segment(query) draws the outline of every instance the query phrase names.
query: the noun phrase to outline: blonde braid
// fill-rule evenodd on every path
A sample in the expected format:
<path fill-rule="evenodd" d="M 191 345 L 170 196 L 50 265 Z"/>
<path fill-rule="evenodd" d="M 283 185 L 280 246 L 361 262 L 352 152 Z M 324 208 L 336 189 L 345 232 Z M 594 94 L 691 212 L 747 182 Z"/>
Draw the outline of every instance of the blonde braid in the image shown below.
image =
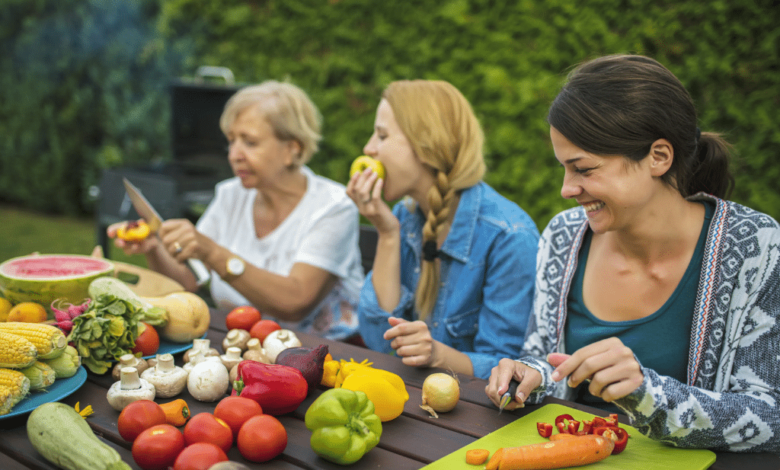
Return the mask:
<path fill-rule="evenodd" d="M 429 189 L 427 196 L 429 209 L 423 229 L 423 247 L 428 242 L 433 242 L 438 249 L 438 236 L 449 222 L 449 216 L 452 209 L 455 194 L 455 190 L 450 187 L 449 179 L 446 173 L 442 171 L 436 171 L 436 184 Z M 415 306 L 421 320 L 425 319 L 433 310 L 438 296 L 440 277 L 440 266 L 436 259 L 427 260 L 423 258 L 421 262 L 421 273 L 417 288 L 415 299 Z"/>

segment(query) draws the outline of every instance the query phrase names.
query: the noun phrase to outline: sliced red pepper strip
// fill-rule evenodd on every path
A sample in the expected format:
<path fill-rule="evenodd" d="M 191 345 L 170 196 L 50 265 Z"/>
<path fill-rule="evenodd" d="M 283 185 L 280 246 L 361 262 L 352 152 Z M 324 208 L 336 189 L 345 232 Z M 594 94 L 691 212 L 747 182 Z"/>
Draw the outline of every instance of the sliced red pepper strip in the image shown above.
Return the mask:
<path fill-rule="evenodd" d="M 558 432 L 563 434 L 568 433 L 568 430 L 565 423 L 564 422 L 560 422 L 556 424 L 558 431 Z"/>
<path fill-rule="evenodd" d="M 580 426 L 580 422 L 575 420 L 571 420 L 568 424 L 567 431 L 570 434 L 577 434 L 578 431 Z"/>
<path fill-rule="evenodd" d="M 609 425 L 596 428 L 593 433 L 597 435 L 603 435 L 606 431 L 610 431 L 614 433 L 617 437 L 613 450 L 611 455 L 616 455 L 622 452 L 626 447 L 629 435 L 625 430 L 619 427 Z"/>
<path fill-rule="evenodd" d="M 611 413 L 607 419 L 605 419 L 605 420 L 607 424 L 611 424 L 617 426 L 619 422 L 618 418 L 618 414 L 614 413 Z"/>
<path fill-rule="evenodd" d="M 605 426 L 607 424 L 605 419 L 601 417 L 595 417 L 592 421 L 592 425 L 591 430 L 592 430 L 596 428 Z"/>
<path fill-rule="evenodd" d="M 553 425 L 549 423 L 539 422 L 537 422 L 537 429 L 540 436 L 543 437 L 547 438 L 551 436 L 553 431 Z"/>
<path fill-rule="evenodd" d="M 582 423 L 582 432 L 585 434 L 590 434 L 592 429 L 592 421 L 588 420 L 583 420 Z"/>
<path fill-rule="evenodd" d="M 556 426 L 560 423 L 564 422 L 564 420 L 573 421 L 574 421 L 574 419 L 571 415 L 567 414 L 563 414 L 556 417 L 555 422 Z"/>

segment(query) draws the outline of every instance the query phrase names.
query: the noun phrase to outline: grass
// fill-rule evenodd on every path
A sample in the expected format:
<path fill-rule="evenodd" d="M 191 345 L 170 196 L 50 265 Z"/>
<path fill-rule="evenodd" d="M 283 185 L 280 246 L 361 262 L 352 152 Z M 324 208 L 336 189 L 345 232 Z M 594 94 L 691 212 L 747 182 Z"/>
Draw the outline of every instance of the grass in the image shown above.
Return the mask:
<path fill-rule="evenodd" d="M 15 257 L 27 255 L 36 252 L 43 254 L 74 254 L 89 255 L 97 244 L 95 220 L 91 218 L 79 218 L 41 214 L 5 205 L 0 205 L 0 262 Z M 141 256 L 127 256 L 120 250 L 110 245 L 105 257 L 143 267 L 147 267 L 145 259 Z"/>

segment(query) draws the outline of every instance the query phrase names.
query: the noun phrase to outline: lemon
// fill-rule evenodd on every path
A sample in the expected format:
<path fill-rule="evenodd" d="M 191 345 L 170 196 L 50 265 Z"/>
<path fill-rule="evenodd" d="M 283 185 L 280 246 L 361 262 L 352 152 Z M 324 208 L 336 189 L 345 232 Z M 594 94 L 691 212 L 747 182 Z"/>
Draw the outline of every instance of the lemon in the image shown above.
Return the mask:
<path fill-rule="evenodd" d="M 22 302 L 11 308 L 6 321 L 11 322 L 13 321 L 18 322 L 39 323 L 47 320 L 47 312 L 43 306 L 34 302 Z"/>
<path fill-rule="evenodd" d="M 12 308 L 12 304 L 7 299 L 0 297 L 0 322 L 4 322 L 7 321 L 8 316 Z"/>

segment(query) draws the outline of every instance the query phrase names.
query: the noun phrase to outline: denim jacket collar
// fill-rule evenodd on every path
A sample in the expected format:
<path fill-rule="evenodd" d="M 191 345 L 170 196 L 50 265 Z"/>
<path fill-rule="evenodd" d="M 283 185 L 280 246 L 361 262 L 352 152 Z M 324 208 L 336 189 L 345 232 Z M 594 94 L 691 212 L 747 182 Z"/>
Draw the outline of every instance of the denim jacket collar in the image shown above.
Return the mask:
<path fill-rule="evenodd" d="M 475 232 L 484 190 L 482 182 L 462 191 L 452 224 L 441 250 L 449 256 L 463 263 L 467 264 Z M 415 205 L 414 217 L 408 217 L 401 228 L 405 233 L 404 240 L 413 245 L 414 251 L 420 256 L 422 242 L 417 240 L 421 235 L 425 219 L 421 210 Z"/>

